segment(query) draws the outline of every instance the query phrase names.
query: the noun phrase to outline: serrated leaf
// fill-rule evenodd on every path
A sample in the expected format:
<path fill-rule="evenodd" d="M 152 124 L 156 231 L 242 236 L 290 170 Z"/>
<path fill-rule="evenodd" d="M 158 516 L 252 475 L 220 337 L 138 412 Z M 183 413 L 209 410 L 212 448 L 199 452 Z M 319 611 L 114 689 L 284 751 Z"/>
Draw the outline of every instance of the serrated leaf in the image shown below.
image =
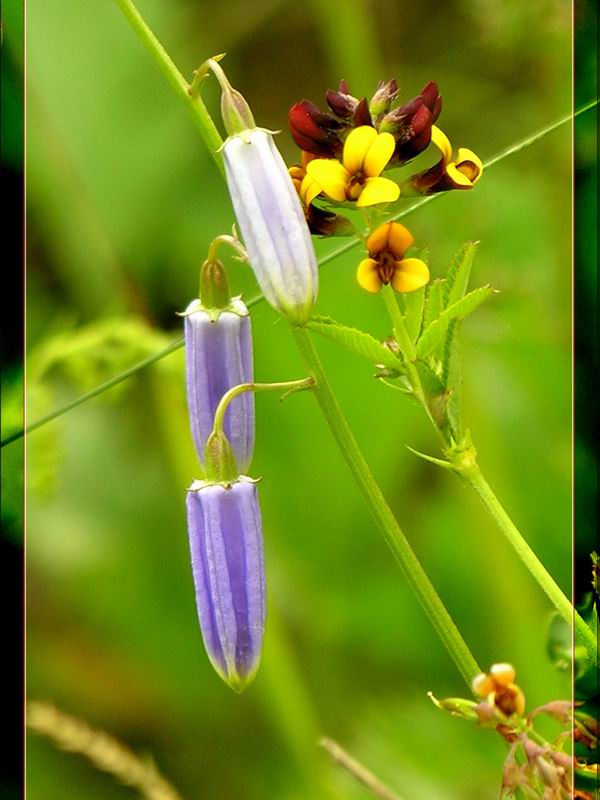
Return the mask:
<path fill-rule="evenodd" d="M 466 293 L 471 271 L 474 256 L 479 244 L 477 241 L 468 241 L 463 245 L 455 256 L 449 268 L 445 279 L 444 294 L 444 308 L 448 307 L 462 298 Z"/>
<path fill-rule="evenodd" d="M 442 379 L 448 393 L 448 401 L 446 411 L 451 430 L 456 440 L 461 439 L 461 399 L 462 377 L 460 351 L 460 341 L 459 334 L 461 322 L 457 319 L 449 323 L 444 346 L 444 351 L 442 361 Z"/>
<path fill-rule="evenodd" d="M 401 367 L 401 361 L 387 348 L 370 334 L 351 327 L 345 326 L 328 317 L 315 316 L 311 318 L 307 324 L 309 329 L 345 347 L 358 355 L 365 357 L 373 364 L 380 364 L 395 370 Z"/>
<path fill-rule="evenodd" d="M 438 427 L 443 428 L 447 427 L 447 406 L 449 395 L 439 375 L 424 361 L 417 360 L 415 363 L 419 376 L 421 384 L 427 399 L 429 409 Z"/>
<path fill-rule="evenodd" d="M 420 289 L 406 294 L 403 296 L 405 313 L 404 315 L 405 321 L 405 325 L 411 342 L 415 343 L 419 335 L 421 329 L 425 299 L 425 286 Z"/>
<path fill-rule="evenodd" d="M 485 286 L 471 292 L 447 308 L 432 322 L 426 327 L 417 344 L 417 354 L 419 358 L 423 358 L 432 352 L 443 340 L 446 334 L 448 324 L 453 320 L 463 319 L 469 315 L 494 292 L 492 286 Z"/>
<path fill-rule="evenodd" d="M 444 279 L 436 279 L 427 286 L 423 322 L 424 329 L 436 319 L 437 319 L 443 310 L 443 295 L 445 283 Z"/>

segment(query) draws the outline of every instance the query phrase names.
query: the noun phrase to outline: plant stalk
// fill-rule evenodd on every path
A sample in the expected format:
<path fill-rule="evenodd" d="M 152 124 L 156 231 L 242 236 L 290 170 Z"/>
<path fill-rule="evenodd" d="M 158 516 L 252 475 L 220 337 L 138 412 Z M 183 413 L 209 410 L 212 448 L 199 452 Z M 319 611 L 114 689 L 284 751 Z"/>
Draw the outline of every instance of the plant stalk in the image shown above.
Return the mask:
<path fill-rule="evenodd" d="M 503 507 L 485 478 L 474 458 L 465 465 L 459 467 L 455 470 L 466 484 L 474 490 L 525 566 L 530 572 L 552 603 L 562 618 L 570 625 L 574 625 L 574 636 L 577 643 L 584 646 L 592 663 L 596 663 L 598 647 L 595 634 L 576 610 L 526 541 Z"/>
<path fill-rule="evenodd" d="M 387 503 L 351 431 L 330 385 L 308 329 L 300 327 L 292 327 L 292 331 L 301 356 L 308 373 L 314 378 L 315 384 L 312 390 L 330 429 L 390 549 L 403 570 L 408 581 L 469 688 L 473 679 L 481 670 L 422 567 Z"/>
<path fill-rule="evenodd" d="M 223 141 L 221 136 L 202 100 L 198 97 L 192 97 L 189 93 L 190 85 L 181 74 L 161 43 L 147 24 L 131 0 L 115 0 L 134 30 L 152 56 L 171 85 L 190 113 L 208 149 L 220 172 L 224 175 L 224 168 L 220 151 Z"/>

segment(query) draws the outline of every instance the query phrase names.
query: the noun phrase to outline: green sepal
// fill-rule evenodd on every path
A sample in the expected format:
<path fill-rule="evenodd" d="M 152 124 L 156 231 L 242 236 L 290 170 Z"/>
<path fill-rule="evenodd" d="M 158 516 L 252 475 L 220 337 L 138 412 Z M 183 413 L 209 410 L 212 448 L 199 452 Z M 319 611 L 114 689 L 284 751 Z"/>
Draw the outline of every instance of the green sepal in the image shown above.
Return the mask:
<path fill-rule="evenodd" d="M 204 308 L 208 310 L 222 310 L 227 308 L 231 303 L 231 297 L 229 283 L 224 266 L 218 259 L 204 261 L 200 274 L 200 299 Z"/>
<path fill-rule="evenodd" d="M 213 430 L 208 439 L 205 450 L 206 477 L 208 482 L 213 483 L 218 483 L 227 485 L 232 483 L 239 478 L 239 472 L 231 444 L 223 432 Z"/>
<path fill-rule="evenodd" d="M 213 322 L 217 321 L 220 315 L 224 312 L 228 312 L 236 314 L 241 317 L 248 316 L 250 312 L 240 296 L 232 297 L 229 304 L 226 308 L 206 308 L 202 303 L 200 299 L 193 300 L 183 312 L 176 312 L 177 316 L 185 317 L 197 312 L 205 312 Z"/>
<path fill-rule="evenodd" d="M 435 705 L 442 710 L 449 712 L 452 716 L 456 716 L 469 721 L 479 721 L 479 716 L 476 710 L 478 703 L 464 698 L 447 698 L 439 701 L 432 692 L 428 692 L 428 696 Z"/>

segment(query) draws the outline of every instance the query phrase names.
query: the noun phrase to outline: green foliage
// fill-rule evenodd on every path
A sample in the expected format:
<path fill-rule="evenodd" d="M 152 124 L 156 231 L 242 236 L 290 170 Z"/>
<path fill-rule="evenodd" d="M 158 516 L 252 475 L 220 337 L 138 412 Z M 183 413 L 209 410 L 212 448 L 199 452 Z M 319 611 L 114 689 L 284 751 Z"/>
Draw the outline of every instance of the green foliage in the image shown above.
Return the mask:
<path fill-rule="evenodd" d="M 420 333 L 423 320 L 423 315 L 425 304 L 425 287 L 407 294 L 404 298 L 404 315 L 406 328 L 410 339 L 414 345 Z"/>
<path fill-rule="evenodd" d="M 444 346 L 449 324 L 454 320 L 462 320 L 471 314 L 482 303 L 492 295 L 494 291 L 491 286 L 484 286 L 471 292 L 442 310 L 438 317 L 431 322 L 424 330 L 417 343 L 417 354 L 422 358 L 430 355 L 442 344 L 441 353 Z"/>
<path fill-rule="evenodd" d="M 65 450 L 60 483 L 49 502 L 30 494 L 28 513 L 29 690 L 150 753 L 184 797 L 306 800 L 327 795 L 307 783 L 322 770 L 335 798 L 365 800 L 365 789 L 325 761 L 314 742 L 325 731 L 406 798 L 497 799 L 503 742 L 443 715 L 427 701 L 426 690 L 453 697 L 463 687 L 385 548 L 377 543 L 373 525 L 310 400 L 301 394 L 280 406 L 273 397 L 257 397 L 257 467 L 264 518 L 269 609 L 263 665 L 248 696 L 231 698 L 206 664 L 195 613 L 183 507 L 184 489 L 194 472 L 182 394 L 181 362 L 169 357 L 120 390 L 118 406 L 89 402 L 53 423 Z M 130 309 L 133 291 L 172 338 L 171 318 L 196 291 L 198 268 L 210 238 L 232 227 L 231 204 L 196 130 L 114 3 L 29 0 L 28 7 L 29 284 L 27 313 L 30 360 L 52 322 L 65 329 L 64 315 L 90 322 Z M 398 77 L 406 101 L 430 78 L 440 81 L 445 105 L 440 123 L 454 141 L 487 157 L 570 108 L 570 32 L 562 7 L 498 3 L 493 16 L 483 3 L 437 5 L 434 27 L 428 5 L 370 4 L 374 51 L 357 25 L 351 37 L 339 36 L 339 13 L 326 25 L 295 4 L 193 3 L 140 0 L 139 6 L 186 77 L 209 54 L 228 49 L 232 74 L 267 128 L 284 129 L 288 106 L 302 96 L 321 103 L 323 91 L 354 68 L 351 92 L 360 98 L 374 89 L 361 68 L 385 52 L 386 75 Z M 483 280 L 502 288 L 502 326 L 486 308 L 460 334 L 469 338 L 469 416 L 482 456 L 551 571 L 570 586 L 569 527 L 570 422 L 569 245 L 563 226 L 570 213 L 570 136 L 567 127 L 485 174 L 473 192 L 453 192 L 411 216 L 409 226 L 441 265 L 465 238 L 484 238 Z M 539 624 L 549 608 L 516 559 L 500 545 L 477 502 L 416 460 L 402 445 L 408 437 L 427 448 L 429 433 L 423 413 L 354 373 L 360 364 L 352 354 L 323 339 L 317 342 L 359 442 L 464 634 L 483 664 L 506 657 L 517 665 L 527 697 L 537 703 L 568 694 L 568 674 L 549 669 Z M 28 797 L 129 798 L 132 791 L 44 741 L 31 737 L 27 763 Z M 389 330 L 380 302 L 355 287 L 355 250 L 322 269 L 319 309 L 383 339 Z M 257 378 L 298 378 L 298 357 L 281 322 L 262 304 L 253 310 Z M 58 369 L 41 379 L 59 405 L 81 389 Z M 250 297 L 257 292 L 249 268 L 233 272 L 234 290 Z M 298 160 L 298 149 L 285 129 L 276 139 L 288 164 Z M 29 465 L 45 450 L 41 428 L 29 437 Z M 469 48 L 450 45 L 449 25 L 461 30 Z M 206 87 L 206 106 L 219 113 L 215 85 Z M 329 253 L 335 243 L 315 241 L 319 254 Z"/>
<path fill-rule="evenodd" d="M 132 316 L 107 319 L 78 328 L 62 331 L 46 339 L 32 351 L 28 361 L 27 400 L 27 419 L 30 424 L 53 411 L 66 386 L 80 393 L 86 392 L 162 348 L 169 339 L 166 335 L 153 329 L 144 321 Z M 40 498 L 49 498 L 58 486 L 58 469 L 64 457 L 61 436 L 62 420 L 57 419 L 32 433 L 34 445 L 30 450 L 28 465 L 28 490 Z M 98 396 L 100 401 L 114 403 L 134 387 L 134 382 L 124 381 Z M 161 370 L 172 370 L 168 360 L 159 365 Z"/>
<path fill-rule="evenodd" d="M 313 316 L 307 325 L 309 329 L 329 339 L 359 355 L 368 359 L 372 364 L 379 365 L 395 370 L 401 368 L 401 361 L 392 351 L 368 333 L 340 324 L 328 317 L 320 316 Z"/>

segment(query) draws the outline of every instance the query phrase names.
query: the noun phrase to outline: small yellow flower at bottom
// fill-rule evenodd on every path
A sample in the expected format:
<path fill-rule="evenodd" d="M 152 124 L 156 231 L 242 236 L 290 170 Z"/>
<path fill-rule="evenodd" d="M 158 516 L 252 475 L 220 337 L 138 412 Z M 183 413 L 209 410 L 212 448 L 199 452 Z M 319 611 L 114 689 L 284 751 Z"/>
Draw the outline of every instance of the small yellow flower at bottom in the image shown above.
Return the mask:
<path fill-rule="evenodd" d="M 428 282 L 430 276 L 428 267 L 421 259 L 403 257 L 414 242 L 414 238 L 407 228 L 396 222 L 389 222 L 380 226 L 369 236 L 367 243 L 368 257 L 360 262 L 357 273 L 357 279 L 360 286 L 370 293 L 378 293 L 383 285 L 390 283 L 395 291 L 405 293 L 417 290 Z"/>

